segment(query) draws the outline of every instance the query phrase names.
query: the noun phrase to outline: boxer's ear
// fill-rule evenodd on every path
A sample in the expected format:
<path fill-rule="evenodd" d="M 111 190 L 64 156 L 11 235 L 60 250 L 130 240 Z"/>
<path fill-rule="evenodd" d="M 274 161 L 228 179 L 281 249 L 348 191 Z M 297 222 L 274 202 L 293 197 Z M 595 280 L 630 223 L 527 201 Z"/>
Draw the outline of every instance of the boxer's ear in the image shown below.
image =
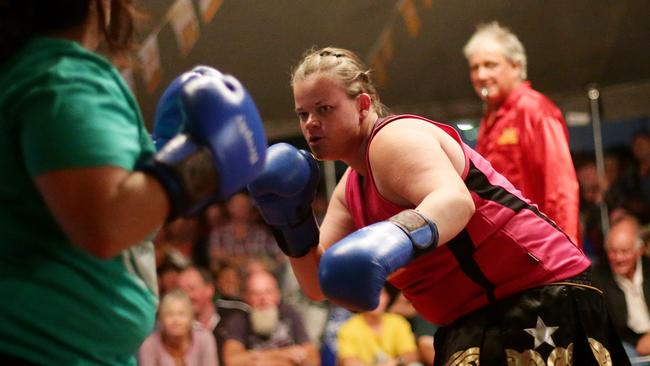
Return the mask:
<path fill-rule="evenodd" d="M 357 108 L 361 117 L 361 118 L 365 118 L 368 114 L 371 106 L 372 102 L 371 96 L 366 93 L 362 93 L 357 96 Z"/>

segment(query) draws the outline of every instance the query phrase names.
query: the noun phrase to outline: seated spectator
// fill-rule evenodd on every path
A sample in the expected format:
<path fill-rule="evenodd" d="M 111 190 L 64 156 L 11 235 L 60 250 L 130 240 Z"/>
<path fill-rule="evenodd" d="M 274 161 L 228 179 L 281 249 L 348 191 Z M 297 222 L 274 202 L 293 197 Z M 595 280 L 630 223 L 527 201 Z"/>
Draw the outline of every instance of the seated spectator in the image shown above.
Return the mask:
<path fill-rule="evenodd" d="M 203 213 L 204 220 L 207 227 L 213 229 L 217 229 L 225 224 L 226 220 L 225 206 L 221 203 L 213 203 L 206 207 Z"/>
<path fill-rule="evenodd" d="M 648 224 L 643 227 L 642 227 L 640 236 L 642 240 L 643 244 L 644 252 L 645 256 L 649 257 L 650 259 L 650 224 Z"/>
<path fill-rule="evenodd" d="M 643 255 L 643 245 L 640 235 L 640 227 L 638 222 L 633 216 L 628 216 L 613 224 L 607 236 L 605 246 L 608 262 L 599 264 L 596 268 L 594 275 L 596 282 L 603 291 L 606 303 L 614 326 L 623 342 L 625 350 L 630 358 L 640 356 L 650 355 L 650 260 Z"/>
<path fill-rule="evenodd" d="M 417 364 L 419 358 L 414 336 L 409 323 L 403 316 L 385 312 L 390 298 L 385 288 L 381 293 L 378 307 L 373 311 L 361 313 L 353 316 L 344 323 L 339 330 L 338 337 L 338 358 L 340 366 L 361 366 L 365 365 L 398 366 Z"/>
<path fill-rule="evenodd" d="M 235 300 L 241 300 L 241 276 L 237 266 L 227 263 L 222 263 L 215 268 L 214 273 L 216 290 L 218 299 Z"/>
<path fill-rule="evenodd" d="M 208 330 L 213 331 L 221 319 L 218 313 L 213 299 L 215 295 L 215 290 L 211 275 L 204 269 L 191 265 L 186 268 L 179 274 L 178 283 L 180 289 L 185 292 L 191 301 L 195 319 Z"/>
<path fill-rule="evenodd" d="M 252 256 L 244 259 L 241 266 L 243 275 L 247 277 L 256 272 L 269 272 L 276 276 L 273 264 L 269 262 L 267 258 L 256 256 Z"/>
<path fill-rule="evenodd" d="M 191 301 L 195 318 L 204 328 L 212 332 L 216 341 L 218 357 L 223 365 L 223 343 L 221 327 L 223 326 L 225 320 L 233 313 L 245 313 L 247 309 L 247 305 L 241 301 L 234 299 L 226 306 L 218 307 L 214 300 L 215 296 L 215 287 L 211 275 L 207 270 L 191 265 L 182 271 L 179 275 L 178 282 L 179 288 L 185 292 Z"/>
<path fill-rule="evenodd" d="M 612 220 L 616 219 L 617 211 L 622 211 L 627 214 L 632 215 L 642 221 L 649 219 L 649 212 L 648 207 L 643 198 L 644 194 L 639 181 L 636 176 L 635 158 L 628 146 L 616 146 L 608 149 L 604 160 L 605 184 L 605 200 Z"/>
<path fill-rule="evenodd" d="M 632 143 L 632 152 L 635 158 L 637 164 L 637 168 L 634 175 L 636 185 L 641 193 L 640 197 L 637 197 L 637 201 L 642 202 L 646 210 L 650 205 L 650 134 L 646 131 L 639 131 L 633 136 Z M 643 223 L 647 223 L 650 219 L 650 212 L 646 211 L 644 216 L 640 218 Z"/>
<path fill-rule="evenodd" d="M 202 235 L 201 222 L 197 217 L 188 217 L 186 218 L 179 218 L 165 224 L 160 230 L 154 240 L 156 246 L 156 250 L 165 252 L 170 251 L 180 252 L 186 258 L 193 259 L 195 249 L 195 245 Z"/>
<path fill-rule="evenodd" d="M 596 262 L 605 260 L 605 256 L 603 246 L 603 226 L 601 220 L 601 206 L 604 201 L 604 183 L 598 176 L 596 164 L 593 160 L 585 158 L 583 162 L 576 158 L 576 167 L 580 190 L 580 218 L 582 241 L 582 246 L 585 252 L 592 261 Z"/>
<path fill-rule="evenodd" d="M 433 341 L 433 337 L 438 327 L 421 317 L 417 312 L 408 299 L 406 299 L 403 293 L 399 292 L 395 297 L 395 300 L 388 307 L 388 312 L 401 315 L 407 319 L 415 336 L 420 361 L 425 365 L 430 366 L 433 364 L 435 353 Z"/>
<path fill-rule="evenodd" d="M 224 333 L 223 357 L 225 366 L 246 366 L 257 365 L 274 366 L 319 365 L 320 361 L 317 350 L 306 334 L 302 320 L 296 311 L 288 305 L 281 303 L 280 293 L 276 278 L 268 272 L 255 271 L 246 278 L 244 289 L 244 298 L 250 307 L 250 313 L 234 315 L 226 319 L 223 329 Z"/>
<path fill-rule="evenodd" d="M 321 366 L 337 366 L 337 339 L 338 332 L 342 324 L 344 324 L 353 314 L 348 310 L 344 308 L 328 302 L 328 314 L 321 340 L 320 352 L 321 354 Z"/>
<path fill-rule="evenodd" d="M 629 165 L 626 160 L 633 161 L 634 159 L 629 151 L 629 156 L 626 156 L 624 147 L 616 147 L 606 150 L 604 157 L 604 182 L 605 200 L 609 209 L 625 208 L 630 200 L 630 194 L 627 190 L 630 184 L 628 180 L 633 170 L 625 167 Z"/>
<path fill-rule="evenodd" d="M 221 322 L 218 324 L 224 324 L 226 319 L 231 313 L 244 312 L 249 312 L 249 306 L 243 300 L 240 293 L 240 285 L 242 281 L 240 273 L 237 268 L 231 265 L 225 265 L 217 272 L 215 280 L 216 292 L 216 296 L 215 296 L 217 311 L 221 318 Z"/>
<path fill-rule="evenodd" d="M 226 204 L 226 209 L 228 217 L 225 223 L 210 232 L 208 239 L 210 262 L 215 263 L 229 262 L 237 265 L 241 265 L 250 258 L 262 258 L 272 264 L 271 271 L 276 271 L 280 264 L 285 260 L 268 228 L 260 223 L 255 210 L 247 193 L 242 192 L 233 196 Z"/>
<path fill-rule="evenodd" d="M 157 258 L 157 272 L 159 296 L 162 297 L 170 290 L 178 288 L 178 278 L 183 269 L 184 269 L 189 265 L 189 261 L 181 253 L 172 250 L 160 254 L 160 258 Z"/>
<path fill-rule="evenodd" d="M 218 260 L 212 262 L 209 239 L 211 231 L 218 231 L 224 225 L 226 220 L 225 207 L 224 203 L 219 202 L 208 205 L 197 218 L 199 223 L 198 228 L 198 235 L 192 251 L 192 262 L 198 266 L 208 268 L 214 273 L 219 264 Z"/>
<path fill-rule="evenodd" d="M 420 315 L 416 315 L 411 321 L 413 331 L 415 335 L 418 351 L 420 362 L 426 366 L 432 366 L 435 358 L 434 335 L 438 328 L 439 327 L 424 319 Z"/>
<path fill-rule="evenodd" d="M 169 292 L 162 298 L 159 310 L 159 328 L 146 339 L 139 350 L 139 366 L 174 366 L 178 365 L 191 366 L 213 366 L 218 365 L 214 335 L 200 326 L 193 327 L 194 320 L 191 302 L 185 293 L 177 289 Z"/>

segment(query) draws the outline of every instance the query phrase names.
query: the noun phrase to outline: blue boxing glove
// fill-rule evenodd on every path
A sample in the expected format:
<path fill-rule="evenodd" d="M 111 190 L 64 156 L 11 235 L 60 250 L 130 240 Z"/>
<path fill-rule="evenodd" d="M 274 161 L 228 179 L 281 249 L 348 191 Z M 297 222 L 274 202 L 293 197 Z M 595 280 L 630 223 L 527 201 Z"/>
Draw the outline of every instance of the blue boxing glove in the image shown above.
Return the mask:
<path fill-rule="evenodd" d="M 252 182 L 247 186 L 253 202 L 259 209 L 263 218 L 270 226 L 280 248 L 288 257 L 301 257 L 307 254 L 311 248 L 318 245 L 319 237 L 319 229 L 311 205 L 315 197 L 320 176 L 318 165 L 311 154 L 285 143 L 273 144 L 268 150 L 264 171 Z"/>
<path fill-rule="evenodd" d="M 169 108 L 165 115 L 169 117 L 175 115 L 181 118 L 179 125 L 184 127 L 185 133 L 178 134 L 164 146 L 155 156 L 140 164 L 139 169 L 156 177 L 164 188 L 170 200 L 171 210 L 169 219 L 197 212 L 208 204 L 225 199 L 242 188 L 259 174 L 264 166 L 267 144 L 262 122 L 253 100 L 239 81 L 233 77 L 214 70 L 182 82 L 180 86 L 172 83 L 170 94 L 176 94 L 177 98 L 167 97 L 164 102 L 171 104 L 160 108 Z"/>
<path fill-rule="evenodd" d="M 438 243 L 438 234 L 437 225 L 416 210 L 405 210 L 387 220 L 373 224 L 358 230 L 342 239 L 326 250 L 321 258 L 319 268 L 319 281 L 321 289 L 327 298 L 342 306 L 355 311 L 369 311 L 375 309 L 378 305 L 380 293 L 389 275 L 408 264 L 414 257 L 435 249 Z"/>
<path fill-rule="evenodd" d="M 159 100 L 155 112 L 152 139 L 158 152 L 167 142 L 180 133 L 185 132 L 186 127 L 181 104 L 180 93 L 184 85 L 191 80 L 205 75 L 222 76 L 220 72 L 213 68 L 206 66 L 196 66 L 190 71 L 184 73 L 177 77 L 167 88 Z"/>

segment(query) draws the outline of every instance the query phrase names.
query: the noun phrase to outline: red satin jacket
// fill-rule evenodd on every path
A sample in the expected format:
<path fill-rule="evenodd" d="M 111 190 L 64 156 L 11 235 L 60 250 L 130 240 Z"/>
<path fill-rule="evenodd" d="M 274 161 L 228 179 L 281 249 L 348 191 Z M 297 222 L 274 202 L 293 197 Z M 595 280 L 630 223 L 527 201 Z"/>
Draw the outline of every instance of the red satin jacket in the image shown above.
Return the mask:
<path fill-rule="evenodd" d="M 476 150 L 491 163 L 494 168 L 503 175 L 544 213 L 550 218 L 571 237 L 574 243 L 579 244 L 579 187 L 569 148 L 567 127 L 561 112 L 550 100 L 540 93 L 532 89 L 529 82 L 524 82 L 512 91 L 506 100 L 496 113 L 494 121 L 489 124 L 484 117 L 480 125 L 477 141 Z"/>

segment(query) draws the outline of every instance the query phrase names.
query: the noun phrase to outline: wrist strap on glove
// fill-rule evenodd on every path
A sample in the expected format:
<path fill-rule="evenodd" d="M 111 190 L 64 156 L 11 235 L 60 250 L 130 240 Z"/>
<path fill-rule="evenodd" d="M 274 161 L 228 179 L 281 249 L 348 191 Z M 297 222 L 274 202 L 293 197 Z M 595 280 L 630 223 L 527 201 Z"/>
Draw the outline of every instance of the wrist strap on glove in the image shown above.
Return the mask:
<path fill-rule="evenodd" d="M 409 209 L 410 210 L 405 210 L 387 219 L 404 231 L 411 240 L 414 250 L 414 258 L 433 250 L 438 246 L 439 236 L 437 225 L 432 221 L 421 213 L 415 210 Z"/>
<path fill-rule="evenodd" d="M 288 226 L 270 227 L 279 247 L 285 255 L 294 258 L 299 258 L 307 255 L 312 248 L 318 246 L 319 240 L 319 228 L 314 215 L 311 209 L 298 224 Z"/>
<path fill-rule="evenodd" d="M 182 216 L 193 213 L 209 202 L 208 198 L 218 191 L 220 182 L 218 173 L 214 166 L 212 153 L 207 147 L 190 143 L 190 136 L 182 134 L 176 137 L 171 141 L 156 155 L 138 165 L 138 169 L 157 178 L 168 196 L 170 204 L 170 213 L 168 217 L 169 221 Z"/>

